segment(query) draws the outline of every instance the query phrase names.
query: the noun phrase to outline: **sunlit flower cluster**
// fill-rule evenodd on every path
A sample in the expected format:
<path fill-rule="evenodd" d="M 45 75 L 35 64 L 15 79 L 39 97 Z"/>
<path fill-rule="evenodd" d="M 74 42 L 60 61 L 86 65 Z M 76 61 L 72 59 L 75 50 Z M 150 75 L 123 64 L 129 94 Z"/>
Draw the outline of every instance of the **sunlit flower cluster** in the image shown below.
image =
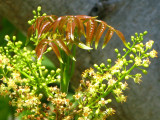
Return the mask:
<path fill-rule="evenodd" d="M 83 80 L 81 80 L 79 88 L 77 89 L 75 97 L 78 101 L 80 105 L 79 104 L 79 109 L 82 109 L 87 107 L 92 112 L 88 112 L 85 117 L 87 117 L 87 119 L 93 119 L 97 117 L 96 115 L 101 116 L 103 113 L 103 119 L 110 115 L 114 114 L 115 110 L 112 109 L 114 108 L 108 108 L 108 104 L 113 101 L 110 99 L 105 99 L 105 97 L 111 93 L 114 95 L 117 102 L 126 102 L 127 98 L 127 96 L 125 96 L 123 91 L 127 89 L 128 87 L 127 81 L 129 78 L 133 78 L 134 82 L 136 83 L 140 83 L 141 81 L 142 75 L 139 73 L 132 75 L 131 72 L 134 68 L 137 68 L 141 70 L 145 75 L 147 71 L 144 68 L 149 67 L 150 63 L 149 57 L 153 58 L 158 56 L 157 55 L 157 51 L 153 50 L 149 52 L 147 51 L 152 47 L 154 42 L 152 41 L 147 42 L 145 45 L 142 43 L 143 37 L 144 34 L 140 34 L 139 37 L 137 33 L 136 32 L 136 37 L 132 36 L 131 38 L 134 43 L 132 46 L 128 42 L 128 46 L 130 46 L 128 52 L 125 48 L 123 49 L 125 53 L 122 57 L 118 49 L 114 49 L 117 54 L 117 59 L 114 65 L 112 67 L 111 64 L 112 63 L 111 59 L 107 59 L 108 65 L 106 65 L 103 63 L 98 66 L 96 63 L 94 66 L 97 70 L 93 70 L 92 68 L 84 71 L 82 75 Z M 126 59 L 127 54 L 128 56 L 129 54 L 130 58 L 131 59 Z M 122 82 L 123 79 L 127 80 L 126 81 Z M 101 109 L 105 106 L 105 110 Z M 83 91 L 81 95 L 80 91 Z M 129 67 L 129 65 L 131 66 L 133 67 Z M 83 119 L 85 118 L 81 116 Z"/>
<path fill-rule="evenodd" d="M 1 72 L 0 85 L 0 95 L 4 96 L 8 96 L 10 100 L 9 103 L 11 106 L 15 108 L 15 116 L 21 116 L 20 120 L 21 119 L 42 120 L 75 120 L 92 120 L 97 119 L 101 120 L 105 119 L 109 116 L 115 114 L 115 110 L 108 104 L 111 104 L 113 98 L 108 95 L 112 94 L 118 102 L 126 102 L 127 96 L 123 93 L 128 87 L 127 83 L 128 79 L 132 78 L 134 82 L 139 84 L 142 80 L 142 74 L 140 73 L 132 74 L 132 70 L 136 68 L 142 71 L 145 75 L 147 72 L 145 69 L 149 67 L 150 63 L 149 57 L 153 58 L 157 57 L 157 53 L 154 49 L 149 51 L 153 45 L 154 41 L 150 41 L 145 44 L 142 43 L 144 33 L 139 35 L 139 37 L 136 33 L 136 37 L 131 37 L 134 44 L 132 46 L 128 42 L 128 51 L 125 47 L 123 50 L 125 52 L 123 56 L 120 54 L 118 49 L 114 49 L 117 55 L 117 59 L 114 65 L 111 59 L 107 59 L 107 65 L 101 63 L 100 65 L 94 64 L 95 69 L 91 68 L 86 70 L 82 73 L 82 79 L 79 86 L 73 94 L 69 94 L 62 92 L 58 86 L 61 78 L 61 69 L 52 70 L 48 70 L 45 66 L 42 65 L 42 60 L 37 59 L 35 55 L 35 51 L 30 51 L 25 47 L 21 49 L 22 43 L 21 41 L 15 42 L 15 36 L 13 37 L 14 41 L 13 43 L 9 37 L 10 36 L 5 36 L 8 43 L 6 47 L 0 47 L 0 68 Z"/>

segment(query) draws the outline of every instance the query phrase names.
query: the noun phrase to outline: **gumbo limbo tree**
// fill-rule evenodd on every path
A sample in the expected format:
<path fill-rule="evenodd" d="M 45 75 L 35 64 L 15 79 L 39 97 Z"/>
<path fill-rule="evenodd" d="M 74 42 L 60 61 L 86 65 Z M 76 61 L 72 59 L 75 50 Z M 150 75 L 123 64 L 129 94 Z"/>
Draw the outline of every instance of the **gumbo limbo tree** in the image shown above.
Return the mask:
<path fill-rule="evenodd" d="M 11 39 L 7 34 L 5 38 L 8 42 L 6 47 L 0 47 L 0 61 L 1 75 L 0 94 L 4 96 L 8 96 L 10 100 L 9 104 L 15 109 L 15 115 L 23 119 L 34 119 L 38 120 L 42 119 L 49 120 L 69 120 L 73 119 L 78 120 L 88 120 L 105 119 L 110 115 L 114 114 L 115 110 L 108 105 L 113 101 L 108 95 L 112 94 L 118 102 L 126 102 L 126 97 L 122 92 L 128 88 L 127 80 L 132 78 L 136 84 L 141 82 L 142 74 L 140 73 L 133 75 L 131 71 L 136 68 L 140 69 L 143 73 L 147 73 L 145 68 L 149 67 L 150 62 L 149 57 L 153 58 L 158 56 L 155 50 L 148 51 L 151 49 L 154 42 L 151 40 L 144 44 L 142 43 L 143 37 L 148 32 L 140 33 L 141 34 L 136 33 L 135 36 L 131 36 L 132 46 L 130 42 L 126 43 L 125 39 L 122 33 L 106 23 L 93 17 L 84 15 L 70 16 L 64 16 L 58 17 L 54 15 L 45 15 L 47 14 L 40 15 L 41 7 L 37 7 L 37 12 L 33 10 L 34 18 L 28 22 L 31 26 L 28 30 L 28 41 L 33 41 L 36 47 L 35 50 L 29 50 L 25 47 L 22 47 L 22 41 L 16 41 L 15 35 Z M 88 50 L 92 50 L 93 41 L 95 44 L 95 48 L 97 49 L 100 38 L 105 31 L 104 44 L 103 42 L 102 48 L 104 48 L 115 32 L 123 42 L 126 48 L 123 48 L 124 54 L 122 56 L 118 49 L 115 49 L 117 56 L 114 66 L 111 59 L 107 59 L 107 64 L 101 63 L 100 65 L 94 64 L 95 69 L 91 68 L 86 70 L 82 73 L 82 79 L 79 86 L 73 95 L 68 92 L 68 88 L 70 80 L 74 72 L 76 48 L 76 46 Z M 49 70 L 44 66 L 42 64 L 43 54 L 53 50 L 60 62 L 60 67 L 55 70 Z M 85 38 L 85 43 L 81 40 Z M 56 87 L 60 83 L 60 88 Z"/>

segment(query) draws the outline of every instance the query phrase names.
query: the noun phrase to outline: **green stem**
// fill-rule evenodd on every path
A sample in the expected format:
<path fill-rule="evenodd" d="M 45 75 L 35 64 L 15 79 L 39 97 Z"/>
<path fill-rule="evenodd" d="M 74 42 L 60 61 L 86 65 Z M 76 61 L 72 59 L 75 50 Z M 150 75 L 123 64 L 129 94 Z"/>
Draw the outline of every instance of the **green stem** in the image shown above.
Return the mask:
<path fill-rule="evenodd" d="M 68 56 L 66 54 L 64 51 L 61 51 L 61 55 L 63 59 L 63 63 L 60 63 L 61 73 L 61 81 L 60 86 L 61 92 L 69 93 L 68 92 L 69 83 L 73 75 L 75 67 L 75 61 L 73 60 Z M 75 56 L 76 47 L 74 45 L 73 48 L 73 56 Z"/>
<path fill-rule="evenodd" d="M 63 92 L 67 93 L 68 91 L 69 81 L 70 81 L 67 68 L 67 67 L 66 63 L 65 65 L 62 66 L 64 66 L 62 70 L 61 68 L 61 82 L 60 86 L 61 92 Z"/>

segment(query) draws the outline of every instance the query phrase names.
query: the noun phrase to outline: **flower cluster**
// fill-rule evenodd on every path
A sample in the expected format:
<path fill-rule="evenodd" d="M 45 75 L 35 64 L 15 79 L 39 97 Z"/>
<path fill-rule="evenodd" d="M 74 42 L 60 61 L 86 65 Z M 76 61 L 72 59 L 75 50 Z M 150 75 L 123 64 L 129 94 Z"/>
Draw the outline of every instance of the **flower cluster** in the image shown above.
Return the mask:
<path fill-rule="evenodd" d="M 103 119 L 110 115 L 114 114 L 116 110 L 114 110 L 108 106 L 108 104 L 113 101 L 109 98 L 107 96 L 111 93 L 114 95 L 117 102 L 126 102 L 127 96 L 124 95 L 123 91 L 127 89 L 128 87 L 127 81 L 130 77 L 131 78 L 133 79 L 135 83 L 140 83 L 142 77 L 141 73 L 138 73 L 134 75 L 131 74 L 131 71 L 135 68 L 140 69 L 145 75 L 147 71 L 144 69 L 148 67 L 149 67 L 150 63 L 149 57 L 153 58 L 157 57 L 157 52 L 154 50 L 149 51 L 147 50 L 151 49 L 154 42 L 152 40 L 148 41 L 145 45 L 142 43 L 143 39 L 143 36 L 147 33 L 146 31 L 142 34 L 141 32 L 139 36 L 136 32 L 136 37 L 132 36 L 131 39 L 133 43 L 132 47 L 129 42 L 128 45 L 128 49 L 127 51 L 125 47 L 123 50 L 125 53 L 123 56 L 120 54 L 118 49 L 114 49 L 117 54 L 117 60 L 113 66 L 111 66 L 112 61 L 109 59 L 107 60 L 108 64 L 109 65 L 105 65 L 103 62 L 99 67 L 96 63 L 94 66 L 96 68 L 96 72 L 95 70 L 91 68 L 84 71 L 82 75 L 82 79 L 80 83 L 80 85 L 76 92 L 75 99 L 78 100 L 79 105 L 79 109 L 81 109 L 82 113 L 83 119 L 90 119 L 99 118 L 103 115 Z M 85 108 L 87 108 L 87 115 L 84 109 Z M 125 59 L 128 58 L 125 56 L 130 56 L 129 59 Z M 121 81 L 124 80 L 126 81 Z"/>
<path fill-rule="evenodd" d="M 45 66 L 42 65 L 42 60 L 37 58 L 34 50 L 29 50 L 25 47 L 22 47 L 22 42 L 20 41 L 16 42 L 16 38 L 17 37 L 13 36 L 12 41 L 9 36 L 4 37 L 8 42 L 6 47 L 0 47 L 0 95 L 4 96 L 8 96 L 10 99 L 9 104 L 16 109 L 15 115 L 23 117 L 19 119 L 44 120 L 42 119 L 48 120 L 52 119 L 61 120 L 70 120 L 74 119 L 79 120 L 104 119 L 111 115 L 115 113 L 115 110 L 109 105 L 113 100 L 107 95 L 112 94 L 118 102 L 125 102 L 127 98 L 123 92 L 128 88 L 127 79 L 132 78 L 135 83 L 140 83 L 142 77 L 141 72 L 133 75 L 131 71 L 136 68 L 140 69 L 145 75 L 147 72 L 145 68 L 149 67 L 150 63 L 149 57 L 153 58 L 158 56 L 155 50 L 148 51 L 151 49 L 154 42 L 151 40 L 145 44 L 142 43 L 145 33 L 138 35 L 137 32 L 135 37 L 130 37 L 133 43 L 132 47 L 128 42 L 128 50 L 124 48 L 123 50 L 125 53 L 123 56 L 120 54 L 118 49 L 114 49 L 117 54 L 117 59 L 113 67 L 111 58 L 107 60 L 107 66 L 103 63 L 99 65 L 94 64 L 95 70 L 92 68 L 85 70 L 82 74 L 82 79 L 79 86 L 75 91 L 75 93 L 73 96 L 62 92 L 58 87 L 60 83 L 61 75 L 61 69 L 52 70 L 48 70 Z"/>
<path fill-rule="evenodd" d="M 50 71 L 43 66 L 41 60 L 37 60 L 34 49 L 32 52 L 25 47 L 22 48 L 22 43 L 21 41 L 15 42 L 16 38 L 14 35 L 11 41 L 10 37 L 6 34 L 5 38 L 8 42 L 6 47 L 0 47 L 0 68 L 1 78 L 0 91 L 0 95 L 7 96 L 10 98 L 10 105 L 16 108 L 16 116 L 21 116 L 19 115 L 24 114 L 23 119 L 36 119 L 38 120 L 48 118 L 48 111 L 49 105 L 45 105 L 48 107 L 44 107 L 43 104 L 50 96 L 53 97 L 53 93 L 50 91 L 54 91 L 56 87 L 55 86 L 53 90 L 51 85 L 49 85 L 54 83 L 58 85 L 59 84 L 60 76 L 60 69 Z M 57 97 L 60 96 L 61 92 L 57 93 Z"/>

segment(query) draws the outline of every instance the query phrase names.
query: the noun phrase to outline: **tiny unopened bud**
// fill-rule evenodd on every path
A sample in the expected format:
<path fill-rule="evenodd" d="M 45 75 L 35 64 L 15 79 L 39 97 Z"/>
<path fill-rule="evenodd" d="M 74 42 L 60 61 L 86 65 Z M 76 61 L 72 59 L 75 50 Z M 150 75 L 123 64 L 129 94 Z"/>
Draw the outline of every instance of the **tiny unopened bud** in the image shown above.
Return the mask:
<path fill-rule="evenodd" d="M 48 14 L 44 13 L 43 14 L 42 16 L 46 16 Z"/>
<path fill-rule="evenodd" d="M 120 51 L 116 48 L 115 51 L 117 53 Z"/>
<path fill-rule="evenodd" d="M 38 97 L 39 97 L 40 100 L 43 96 L 44 95 L 40 93 Z"/>
<path fill-rule="evenodd" d="M 42 11 L 41 10 L 41 6 L 38 6 L 37 9 L 38 12 Z"/>
<path fill-rule="evenodd" d="M 128 80 L 129 78 L 128 74 L 126 77 L 125 75 L 125 80 Z"/>
<path fill-rule="evenodd" d="M 132 63 L 133 63 L 133 60 L 130 60 L 127 62 Z"/>
<path fill-rule="evenodd" d="M 10 39 L 9 35 L 5 35 L 5 40 L 9 41 Z"/>
<path fill-rule="evenodd" d="M 95 66 L 93 67 L 98 68 L 98 65 L 96 64 L 93 65 Z"/>
<path fill-rule="evenodd" d="M 143 73 L 146 74 L 147 74 L 147 71 L 146 70 L 142 70 Z"/>
<path fill-rule="evenodd" d="M 127 49 L 123 48 L 123 51 L 126 52 L 126 50 Z"/>
<path fill-rule="evenodd" d="M 111 63 L 112 60 L 111 59 L 107 59 L 107 62 L 110 63 Z"/>
<path fill-rule="evenodd" d="M 135 36 L 138 37 L 138 33 L 136 31 Z"/>
<path fill-rule="evenodd" d="M 103 63 L 101 63 L 100 66 L 100 67 L 104 68 L 102 67 L 105 67 L 105 64 Z"/>
<path fill-rule="evenodd" d="M 145 35 L 149 32 L 146 31 L 144 31 L 143 35 Z"/>
<path fill-rule="evenodd" d="M 147 68 L 148 67 L 150 66 L 147 64 L 143 64 L 143 66 Z"/>
<path fill-rule="evenodd" d="M 134 48 L 132 48 L 132 52 L 135 53 L 136 53 L 136 49 Z"/>
<path fill-rule="evenodd" d="M 120 52 L 119 54 L 118 52 L 117 57 L 120 58 L 121 56 Z"/>
<path fill-rule="evenodd" d="M 130 58 L 133 59 L 134 59 L 134 55 L 132 54 L 130 54 Z"/>
<path fill-rule="evenodd" d="M 41 66 L 41 69 L 44 70 L 45 68 L 45 66 Z"/>
<path fill-rule="evenodd" d="M 36 11 L 34 10 L 31 12 L 35 15 L 36 15 Z"/>
<path fill-rule="evenodd" d="M 131 36 L 131 40 L 134 41 L 134 36 Z"/>
<path fill-rule="evenodd" d="M 50 52 L 52 49 L 52 47 L 49 47 L 47 50 L 47 52 Z"/>
<path fill-rule="evenodd" d="M 14 36 L 12 38 L 14 42 L 16 40 L 16 36 Z"/>
<path fill-rule="evenodd" d="M 59 67 L 56 71 L 57 75 L 58 74 L 62 71 L 61 70 Z"/>
<path fill-rule="evenodd" d="M 32 23 L 31 19 L 30 21 L 29 19 L 28 24 L 31 25 Z"/>

